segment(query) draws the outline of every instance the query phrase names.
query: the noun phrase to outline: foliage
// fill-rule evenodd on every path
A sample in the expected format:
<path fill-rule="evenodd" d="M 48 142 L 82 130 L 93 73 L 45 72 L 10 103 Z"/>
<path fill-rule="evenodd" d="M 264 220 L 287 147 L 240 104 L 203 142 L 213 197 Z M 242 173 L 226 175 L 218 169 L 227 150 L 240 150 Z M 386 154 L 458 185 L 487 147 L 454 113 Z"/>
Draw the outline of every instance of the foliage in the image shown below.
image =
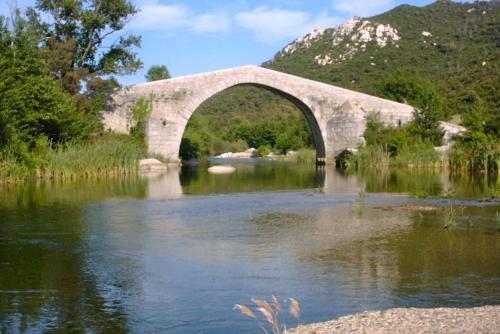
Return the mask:
<path fill-rule="evenodd" d="M 200 134 L 193 130 L 188 129 L 185 133 L 181 143 L 180 153 L 180 157 L 185 161 L 202 158 L 208 156 L 209 150 L 205 141 Z"/>
<path fill-rule="evenodd" d="M 43 51 L 48 62 L 51 74 L 59 79 L 66 90 L 72 94 L 78 94 L 81 88 L 81 80 L 98 75 L 121 74 L 129 74 L 134 72 L 142 66 L 132 48 L 140 46 L 140 38 L 134 35 L 124 36 L 116 36 L 118 32 L 124 29 L 126 23 L 138 10 L 129 0 L 84 0 L 78 1 L 56 0 L 36 0 L 36 8 L 28 9 L 28 14 L 33 24 L 38 27 L 42 36 L 41 42 Z M 110 35 L 115 35 L 114 40 L 110 46 L 104 44 Z"/>
<path fill-rule="evenodd" d="M 295 150 L 312 145 L 312 136 L 307 124 L 300 118 L 294 118 L 290 117 L 282 122 L 269 122 L 261 124 L 242 124 L 230 129 L 226 136 L 227 139 L 233 141 L 239 139 L 245 141 L 249 147 L 256 147 L 267 146 L 279 150 L 284 153 L 290 150 Z"/>
<path fill-rule="evenodd" d="M 141 96 L 132 109 L 132 113 L 134 118 L 135 124 L 130 130 L 131 137 L 135 139 L 138 143 L 145 144 L 145 140 L 146 122 L 149 116 L 152 109 L 152 103 L 151 99 L 147 99 Z"/>
<path fill-rule="evenodd" d="M 290 160 L 300 163 L 315 163 L 316 161 L 316 150 L 309 148 L 300 148 L 291 158 Z"/>
<path fill-rule="evenodd" d="M 119 85 L 112 76 L 104 79 L 96 75 L 113 73 L 96 62 L 110 62 L 112 51 L 96 54 L 102 42 L 97 35 L 105 29 L 116 31 L 120 25 L 120 9 L 103 8 L 121 1 L 92 2 L 99 7 L 94 14 L 115 17 L 97 18 L 91 14 L 86 2 L 58 1 L 39 1 L 40 8 L 50 6 L 59 17 L 49 24 L 42 23 L 33 9 L 28 9 L 28 19 L 16 11 L 12 21 L 0 17 L 0 181 L 13 181 L 31 177 L 65 177 L 83 174 L 98 174 L 135 169 L 137 157 L 145 157 L 144 145 L 131 144 L 129 139 L 107 137 L 101 141 L 89 140 L 101 128 L 99 112 L 103 109 L 107 93 Z M 50 50 L 54 40 L 61 46 L 66 42 L 75 46 L 67 55 L 62 49 Z M 86 55 L 79 54 L 84 50 L 74 45 L 86 45 L 90 48 Z M 85 90 L 80 91 L 80 82 L 83 77 L 87 80 Z M 68 18 L 70 12 L 81 17 Z M 116 61 L 118 66 L 126 57 Z M 73 27 L 71 22 L 78 24 Z M 84 32 L 90 34 L 85 37 Z"/>
<path fill-rule="evenodd" d="M 469 131 L 465 134 L 458 138 L 449 155 L 450 165 L 454 170 L 461 171 L 481 171 L 485 172 L 492 171 L 500 171 L 500 143 L 495 136 L 479 131 Z"/>
<path fill-rule="evenodd" d="M 359 147 L 357 154 L 346 156 L 347 162 L 347 167 L 361 168 L 364 167 L 377 167 L 398 166 L 402 167 L 411 166 L 432 166 L 440 162 L 439 154 L 434 150 L 433 143 L 424 140 L 414 129 L 416 121 L 405 126 L 394 128 L 396 127 L 386 126 L 380 122 L 376 115 L 368 115 L 366 131 L 365 129 L 364 135 L 366 145 Z"/>
<path fill-rule="evenodd" d="M 49 76 L 47 68 L 36 47 L 36 39 L 32 39 L 35 34 L 27 22 L 18 15 L 12 30 L 8 29 L 7 22 L 0 17 L 0 102 L 0 113 L 6 126 L 17 133 L 10 136 L 11 139 L 15 138 L 32 145 L 38 136 L 44 136 L 53 142 L 59 142 L 71 139 L 80 138 L 86 135 L 83 115 L 78 108 L 74 100 L 64 91 L 57 81 Z"/>
<path fill-rule="evenodd" d="M 500 170 L 499 162 L 500 160 L 500 142 L 497 135 L 496 129 L 489 127 L 489 121 L 491 117 L 483 100 L 476 96 L 474 102 L 470 108 L 463 121 L 468 130 L 463 136 L 456 138 L 456 144 L 454 145 L 450 154 L 450 164 L 453 169 L 458 170 L 479 170 L 484 172 L 491 171 Z"/>
<path fill-rule="evenodd" d="M 109 94 L 120 86 L 117 80 L 113 76 L 105 79 L 97 76 L 87 80 L 86 85 L 86 91 L 77 98 L 78 103 L 84 111 L 86 115 L 86 124 L 89 129 L 89 132 L 97 132 L 102 131 L 101 113 L 105 108 L 106 101 Z"/>
<path fill-rule="evenodd" d="M 272 153 L 272 148 L 268 145 L 262 145 L 258 147 L 257 152 L 256 152 L 258 157 L 264 157 Z"/>
<path fill-rule="evenodd" d="M 7 119 L 3 113 L 0 113 L 0 150 L 7 145 L 8 142 L 10 141 L 11 131 L 7 123 Z"/>
<path fill-rule="evenodd" d="M 166 66 L 164 65 L 154 65 L 149 68 L 149 69 L 145 77 L 149 82 L 154 81 L 166 79 L 168 79 L 171 77 L 169 72 Z"/>
<path fill-rule="evenodd" d="M 35 145 L 35 149 L 21 151 L 8 149 L 0 153 L 0 181 L 9 182 L 20 181 L 30 176 L 49 179 L 58 178 L 95 177 L 128 173 L 136 171 L 139 160 L 146 156 L 145 148 L 126 136 L 106 135 L 90 141 L 82 142 L 70 142 L 51 148 L 47 140 L 39 139 Z M 28 156 L 19 158 L 20 153 Z"/>
<path fill-rule="evenodd" d="M 226 90 L 207 100 L 197 110 L 189 121 L 184 136 L 184 144 L 190 144 L 195 141 L 207 148 L 202 150 L 207 155 L 213 155 L 228 152 L 242 151 L 250 147 L 258 148 L 264 146 L 285 152 L 291 149 L 295 150 L 304 147 L 312 147 L 312 138 L 307 120 L 296 106 L 285 98 L 261 88 L 250 86 L 238 86 Z M 187 153 L 188 149 L 181 145 L 181 152 Z M 197 138 L 190 138 L 194 133 L 198 133 Z"/>
<path fill-rule="evenodd" d="M 415 107 L 413 125 L 411 129 L 416 135 L 420 136 L 421 140 L 430 142 L 437 146 L 441 145 L 443 133 L 440 127 L 439 120 L 448 118 L 450 113 L 446 107 L 444 97 L 438 92 L 436 87 L 430 82 L 412 73 L 399 71 L 395 74 L 391 75 L 382 82 L 381 95 L 387 98 L 406 103 Z"/>
<path fill-rule="evenodd" d="M 438 119 L 445 119 L 450 116 L 450 112 L 447 108 L 444 98 L 435 85 L 430 80 L 425 80 L 417 74 L 406 71 L 399 71 L 383 78 L 382 84 L 380 90 L 380 95 L 386 98 L 411 105 L 419 109 L 430 113 Z"/>

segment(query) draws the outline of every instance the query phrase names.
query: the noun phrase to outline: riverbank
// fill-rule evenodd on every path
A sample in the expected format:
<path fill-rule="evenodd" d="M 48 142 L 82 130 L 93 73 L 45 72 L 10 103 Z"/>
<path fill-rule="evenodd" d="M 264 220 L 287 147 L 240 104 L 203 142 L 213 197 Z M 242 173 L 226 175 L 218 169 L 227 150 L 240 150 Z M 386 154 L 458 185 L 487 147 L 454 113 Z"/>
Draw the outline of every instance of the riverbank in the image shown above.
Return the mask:
<path fill-rule="evenodd" d="M 398 308 L 381 311 L 370 311 L 342 317 L 332 321 L 301 326 L 292 331 L 293 334 L 319 334 L 372 333 L 441 333 L 471 333 L 494 334 L 499 333 L 500 323 L 500 306 L 485 306 L 465 309 L 453 308 L 433 308 L 429 309 L 411 308 Z"/>
<path fill-rule="evenodd" d="M 53 147 L 46 141 L 37 142 L 31 153 L 12 149 L 0 153 L 0 186 L 23 182 L 29 180 L 58 180 L 95 177 L 127 175 L 138 172 L 138 161 L 148 156 L 144 145 L 131 137 L 109 134 L 104 135 L 79 143 L 71 142 Z"/>

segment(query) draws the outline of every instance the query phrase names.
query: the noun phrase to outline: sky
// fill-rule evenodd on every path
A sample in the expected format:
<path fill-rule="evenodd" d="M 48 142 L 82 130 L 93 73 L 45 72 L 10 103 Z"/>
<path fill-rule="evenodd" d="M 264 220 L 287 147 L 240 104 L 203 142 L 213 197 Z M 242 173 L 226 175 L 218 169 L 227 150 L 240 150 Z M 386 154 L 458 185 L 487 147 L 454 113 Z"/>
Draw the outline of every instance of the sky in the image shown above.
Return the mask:
<path fill-rule="evenodd" d="M 430 0 L 270 0 L 130 0 L 141 10 L 128 23 L 123 33 L 142 36 L 142 47 L 136 51 L 144 64 L 144 69 L 133 75 L 118 78 L 123 85 L 144 82 L 144 76 L 148 68 L 153 65 L 166 65 L 173 77 L 251 64 L 258 65 L 270 59 L 290 42 L 318 27 L 333 27 L 355 16 L 365 17 L 378 14 L 404 3 L 420 6 L 434 2 Z M 34 0 L 0 0 L 0 15 L 8 14 L 9 4 L 15 3 L 21 8 L 34 4 Z"/>

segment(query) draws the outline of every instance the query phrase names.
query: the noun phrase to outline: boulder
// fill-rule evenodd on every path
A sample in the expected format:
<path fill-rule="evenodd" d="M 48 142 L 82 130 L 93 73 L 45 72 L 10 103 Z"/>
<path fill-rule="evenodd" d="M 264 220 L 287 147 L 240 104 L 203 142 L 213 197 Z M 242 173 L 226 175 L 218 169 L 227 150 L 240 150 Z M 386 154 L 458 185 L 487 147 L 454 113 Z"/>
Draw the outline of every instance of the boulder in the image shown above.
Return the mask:
<path fill-rule="evenodd" d="M 139 171 L 142 172 L 149 172 L 160 173 L 165 172 L 167 171 L 167 167 L 165 164 L 160 161 L 156 159 L 144 159 L 139 161 Z"/>
<path fill-rule="evenodd" d="M 207 169 L 209 173 L 218 174 L 225 174 L 232 173 L 236 170 L 235 167 L 228 165 L 216 165 L 218 166 L 213 166 Z"/>

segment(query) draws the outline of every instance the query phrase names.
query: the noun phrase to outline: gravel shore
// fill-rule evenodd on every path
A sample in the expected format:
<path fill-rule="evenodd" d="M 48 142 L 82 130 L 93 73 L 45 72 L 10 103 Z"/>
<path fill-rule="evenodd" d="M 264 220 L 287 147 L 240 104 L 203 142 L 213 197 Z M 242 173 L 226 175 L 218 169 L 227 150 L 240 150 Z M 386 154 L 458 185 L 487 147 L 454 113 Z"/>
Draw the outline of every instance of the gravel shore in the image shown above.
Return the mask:
<path fill-rule="evenodd" d="M 428 333 L 455 333 L 500 334 L 500 306 L 486 306 L 480 307 L 463 309 L 455 308 L 434 308 L 430 309 L 410 308 L 399 308 L 382 311 L 370 311 L 343 317 L 331 321 L 301 326 L 295 329 L 292 333 L 299 334 L 368 333 L 380 334 L 384 333 L 409 333 L 413 334 Z"/>

